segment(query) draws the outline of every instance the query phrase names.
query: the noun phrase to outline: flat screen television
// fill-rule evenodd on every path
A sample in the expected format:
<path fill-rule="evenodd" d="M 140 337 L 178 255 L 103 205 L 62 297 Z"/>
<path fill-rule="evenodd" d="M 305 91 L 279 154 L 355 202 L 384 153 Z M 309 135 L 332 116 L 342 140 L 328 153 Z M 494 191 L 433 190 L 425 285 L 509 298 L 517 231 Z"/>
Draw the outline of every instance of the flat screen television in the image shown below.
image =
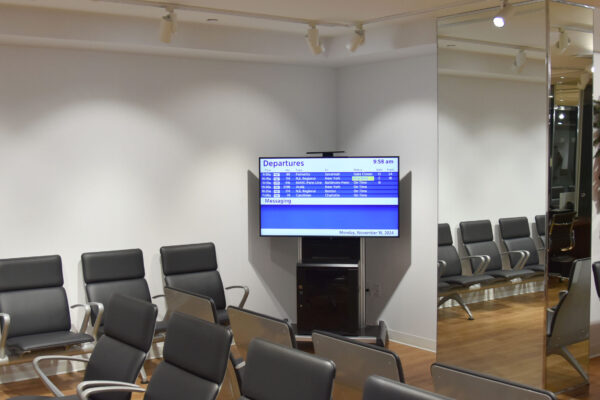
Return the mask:
<path fill-rule="evenodd" d="M 305 237 L 309 236 L 332 237 L 399 237 L 399 157 L 299 157 L 287 158 L 259 157 L 260 183 L 260 236 L 292 236 Z"/>

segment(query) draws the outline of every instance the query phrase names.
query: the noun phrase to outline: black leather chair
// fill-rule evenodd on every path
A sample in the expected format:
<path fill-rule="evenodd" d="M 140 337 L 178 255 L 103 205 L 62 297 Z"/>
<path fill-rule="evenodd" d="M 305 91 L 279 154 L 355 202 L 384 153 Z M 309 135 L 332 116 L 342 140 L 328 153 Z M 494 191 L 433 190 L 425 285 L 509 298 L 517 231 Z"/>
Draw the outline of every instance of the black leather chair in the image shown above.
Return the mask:
<path fill-rule="evenodd" d="M 547 328 L 546 351 L 547 355 L 555 354 L 564 358 L 582 376 L 585 381 L 589 383 L 589 376 L 569 350 L 569 346 L 589 339 L 590 321 L 590 307 L 591 263 L 590 258 L 576 260 L 570 270 L 569 284 L 567 292 L 562 294 L 558 303 L 555 307 L 547 309 Z"/>
<path fill-rule="evenodd" d="M 592 266 L 593 273 L 594 277 L 596 292 L 599 298 L 600 298 L 600 262 L 594 262 Z"/>
<path fill-rule="evenodd" d="M 151 304 L 134 298 L 116 294 L 111 299 L 106 308 L 106 313 L 104 334 L 98 341 L 89 359 L 81 357 L 51 356 L 39 356 L 34 361 L 34 369 L 51 392 L 57 397 L 72 400 L 78 399 L 78 395 L 64 396 L 40 369 L 40 362 L 51 360 L 65 360 L 88 363 L 83 380 L 85 382 L 92 382 L 100 380 L 116 381 L 130 383 L 134 382 L 142 366 L 152 342 L 157 313 L 157 307 Z M 109 396 L 105 395 L 97 396 L 94 400 L 126 400 L 130 399 L 130 393 L 114 393 Z M 52 398 L 41 396 L 14 397 L 13 400 L 38 400 Z"/>
<path fill-rule="evenodd" d="M 493 276 L 486 274 L 485 270 L 489 261 L 489 257 L 480 255 L 464 257 L 463 259 L 475 259 L 479 262 L 470 275 L 463 275 L 461 259 L 454 245 L 449 224 L 443 223 L 438 224 L 438 294 L 441 298 L 438 303 L 438 307 L 450 300 L 454 300 L 464 309 L 471 321 L 473 317 L 471 312 L 457 289 L 467 289 L 473 285 L 490 283 L 496 280 Z"/>
<path fill-rule="evenodd" d="M 94 252 L 83 253 L 81 258 L 86 294 L 92 308 L 92 318 L 94 325 L 94 333 L 98 336 L 103 335 L 103 326 L 102 315 L 98 319 L 99 308 L 103 310 L 103 305 L 107 304 L 113 294 L 120 293 L 151 303 L 153 298 L 157 298 L 164 295 L 151 296 L 145 276 L 143 256 L 141 249 L 130 249 L 125 250 Z M 166 330 L 166 321 L 156 321 L 155 336 L 161 337 Z"/>
<path fill-rule="evenodd" d="M 450 400 L 450 398 L 402 383 L 383 377 L 374 375 L 368 378 L 364 386 L 363 396 L 363 400 Z"/>
<path fill-rule="evenodd" d="M 545 249 L 537 248 L 533 239 L 530 235 L 530 228 L 529 223 L 526 217 L 515 217 L 513 218 L 503 218 L 499 219 L 500 230 L 504 245 L 509 252 L 509 256 L 511 267 L 515 269 L 521 256 L 514 252 L 521 251 L 527 252 L 528 256 L 522 268 L 531 270 L 538 273 L 545 273 L 545 265 L 541 264 L 538 252 Z"/>
<path fill-rule="evenodd" d="M 520 251 L 501 253 L 493 239 L 493 235 L 492 226 L 489 220 L 480 220 L 476 221 L 465 221 L 460 223 L 460 229 L 463 243 L 468 255 L 473 256 L 479 255 L 488 256 L 490 259 L 489 263 L 485 270 L 488 275 L 509 280 L 517 278 L 527 278 L 532 276 L 535 272 L 523 268 L 527 260 L 527 256 L 524 252 Z M 502 254 L 517 254 L 519 257 L 517 264 L 514 268 L 507 269 L 503 269 Z M 473 260 L 471 260 L 472 266 L 476 268 Z"/>
<path fill-rule="evenodd" d="M 325 360 L 298 350 L 288 348 L 273 344 L 260 339 L 254 339 L 249 347 L 243 384 L 241 400 L 273 400 L 277 399 L 296 400 L 331 400 L 333 382 L 335 375 L 335 364 L 329 360 Z"/>
<path fill-rule="evenodd" d="M 536 231 L 539 238 L 542 243 L 543 247 L 546 248 L 546 216 L 544 215 L 537 215 L 534 217 L 535 221 Z"/>
<path fill-rule="evenodd" d="M 400 359 L 396 353 L 382 347 L 356 341 L 337 334 L 315 330 L 312 334 L 314 349 L 316 355 L 334 362 L 337 376 L 334 382 L 334 392 L 346 400 L 361 400 L 363 393 L 363 389 L 368 378 L 372 375 L 378 375 L 399 382 L 404 382 L 403 370 Z"/>
<path fill-rule="evenodd" d="M 146 390 L 136 385 L 116 382 L 84 382 L 78 385 L 77 391 L 80 399 L 88 399 L 91 395 L 95 400 L 99 394 L 107 394 L 113 392 L 145 392 L 144 400 L 214 400 L 217 396 L 224 378 L 232 340 L 232 335 L 229 329 L 205 321 L 176 311 L 169 320 L 163 354 L 165 359 L 156 369 Z"/>
<path fill-rule="evenodd" d="M 217 263 L 215 247 L 213 243 L 196 244 L 169 246 L 164 246 L 160 249 L 165 285 L 172 288 L 203 295 L 212 298 L 217 309 L 218 322 L 223 325 L 228 325 L 229 323 L 226 307 L 225 293 L 220 275 L 217 269 Z M 229 286 L 224 289 L 242 289 L 244 293 L 238 307 L 242 308 L 245 303 L 249 293 L 248 286 Z"/>
<path fill-rule="evenodd" d="M 95 340 L 91 335 L 86 334 L 90 313 L 90 306 L 77 304 L 70 308 L 83 307 L 85 312 L 80 332 L 72 332 L 70 313 L 66 293 L 63 287 L 62 260 L 59 255 L 6 259 L 0 260 L 0 321 L 2 321 L 0 340 L 0 364 L 27 361 L 32 359 L 23 357 L 26 353 L 55 348 L 68 348 L 72 346 L 80 347 Z"/>

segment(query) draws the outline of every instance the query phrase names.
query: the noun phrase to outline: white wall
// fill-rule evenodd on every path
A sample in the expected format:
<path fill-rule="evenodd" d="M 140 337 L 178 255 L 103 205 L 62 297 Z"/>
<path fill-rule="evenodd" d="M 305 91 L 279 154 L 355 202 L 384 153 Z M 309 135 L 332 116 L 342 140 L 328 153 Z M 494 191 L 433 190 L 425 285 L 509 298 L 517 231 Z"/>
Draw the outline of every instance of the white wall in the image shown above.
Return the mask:
<path fill-rule="evenodd" d="M 438 81 L 439 139 L 439 220 L 450 224 L 455 241 L 459 222 L 469 220 L 488 219 L 496 226 L 499 218 L 526 216 L 532 224 L 536 214 L 546 214 L 546 156 L 547 148 L 545 112 L 546 83 L 537 83 L 464 77 L 440 76 Z"/>
<path fill-rule="evenodd" d="M 140 247 L 144 253 L 147 276 L 153 295 L 163 291 L 158 248 L 163 245 L 214 241 L 224 285 L 243 283 L 252 288 L 247 307 L 270 314 L 295 319 L 295 280 L 296 240 L 258 238 L 257 215 L 257 175 L 258 155 L 300 155 L 307 151 L 334 148 L 335 133 L 335 70 L 328 68 L 245 63 L 51 49 L 0 47 L 0 175 L 0 253 L 4 258 L 60 253 L 70 303 L 85 301 L 79 264 L 81 252 Z"/>
<path fill-rule="evenodd" d="M 375 297 L 373 289 L 367 299 L 367 318 L 371 323 L 381 319 L 387 322 L 392 339 L 435 350 L 437 285 L 435 268 L 437 256 L 437 147 L 436 66 L 435 45 L 431 45 L 428 55 L 340 68 L 338 76 L 338 90 L 337 94 L 338 112 L 337 147 L 351 155 L 400 155 L 400 239 L 367 239 L 367 256 L 366 277 L 369 288 L 380 285 L 379 296 Z"/>

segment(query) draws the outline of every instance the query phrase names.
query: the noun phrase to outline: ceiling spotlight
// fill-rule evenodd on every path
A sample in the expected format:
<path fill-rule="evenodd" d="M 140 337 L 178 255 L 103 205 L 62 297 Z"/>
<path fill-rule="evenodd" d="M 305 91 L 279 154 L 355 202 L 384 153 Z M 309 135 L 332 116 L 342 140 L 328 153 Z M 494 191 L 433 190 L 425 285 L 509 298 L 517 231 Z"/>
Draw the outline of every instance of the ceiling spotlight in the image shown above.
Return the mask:
<path fill-rule="evenodd" d="M 595 68 L 594 65 L 591 65 L 588 69 L 590 73 L 594 74 L 593 73 L 595 72 Z"/>
<path fill-rule="evenodd" d="M 564 53 L 569 46 L 571 42 L 571 40 L 568 36 L 564 28 L 560 28 L 558 29 L 559 33 L 559 38 L 555 45 L 557 49 L 558 49 L 560 53 Z"/>
<path fill-rule="evenodd" d="M 314 55 L 318 55 L 325 51 L 324 47 L 320 41 L 318 29 L 317 29 L 315 24 L 310 24 L 305 37 L 308 45 Z"/>
<path fill-rule="evenodd" d="M 513 13 L 513 8 L 508 2 L 508 0 L 501 0 L 500 11 L 493 18 L 493 23 L 496 27 L 500 28 L 504 27 L 506 23 L 506 19 Z"/>
<path fill-rule="evenodd" d="M 171 43 L 172 35 L 176 32 L 177 28 L 177 18 L 175 12 L 172 8 L 166 8 L 167 14 L 161 18 L 160 29 L 160 40 L 165 43 Z"/>
<path fill-rule="evenodd" d="M 351 40 L 346 46 L 347 49 L 351 52 L 355 52 L 357 49 L 359 47 L 365 43 L 365 31 L 363 28 L 362 24 L 358 24 L 354 32 Z"/>
<path fill-rule="evenodd" d="M 521 49 L 517 54 L 514 59 L 512 67 L 511 67 L 513 71 L 520 73 L 522 70 L 527 61 L 527 58 L 525 50 Z"/>
<path fill-rule="evenodd" d="M 560 120 L 564 120 L 565 119 L 565 115 L 564 113 L 560 113 L 558 117 L 559 117 Z"/>

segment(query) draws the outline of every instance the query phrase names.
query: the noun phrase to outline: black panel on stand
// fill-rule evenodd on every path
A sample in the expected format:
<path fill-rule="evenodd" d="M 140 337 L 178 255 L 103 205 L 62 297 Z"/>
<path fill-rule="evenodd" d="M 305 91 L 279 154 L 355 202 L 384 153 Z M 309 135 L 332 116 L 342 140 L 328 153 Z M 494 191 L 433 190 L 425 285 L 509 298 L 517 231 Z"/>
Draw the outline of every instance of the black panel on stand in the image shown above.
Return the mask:
<path fill-rule="evenodd" d="M 328 237 L 302 237 L 302 263 L 343 263 L 356 264 L 360 258 L 360 238 Z"/>

